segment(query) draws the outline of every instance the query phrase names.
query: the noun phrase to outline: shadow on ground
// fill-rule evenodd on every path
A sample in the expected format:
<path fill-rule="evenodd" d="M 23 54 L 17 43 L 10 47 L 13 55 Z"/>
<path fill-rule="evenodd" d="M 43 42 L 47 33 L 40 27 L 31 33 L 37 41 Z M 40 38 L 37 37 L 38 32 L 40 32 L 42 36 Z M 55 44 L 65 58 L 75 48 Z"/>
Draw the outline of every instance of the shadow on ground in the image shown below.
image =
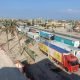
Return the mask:
<path fill-rule="evenodd" d="M 26 75 L 28 77 L 32 79 L 30 80 L 80 80 L 80 76 L 77 75 L 73 73 L 71 74 L 69 74 L 64 71 L 63 71 L 59 68 L 54 65 L 50 60 L 46 59 L 43 60 L 37 63 L 29 65 L 26 69 L 25 67 Z"/>
<path fill-rule="evenodd" d="M 14 68 L 10 67 L 5 67 L 1 69 L 0 70 L 0 80 L 27 80 L 24 76 L 18 69 L 13 67 Z"/>

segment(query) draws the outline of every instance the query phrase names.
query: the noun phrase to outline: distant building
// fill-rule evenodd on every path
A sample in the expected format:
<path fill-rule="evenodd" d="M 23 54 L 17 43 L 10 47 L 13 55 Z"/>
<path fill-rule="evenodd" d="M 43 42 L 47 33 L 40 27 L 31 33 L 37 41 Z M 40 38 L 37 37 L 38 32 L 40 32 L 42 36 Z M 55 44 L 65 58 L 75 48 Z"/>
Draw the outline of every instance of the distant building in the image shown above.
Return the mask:
<path fill-rule="evenodd" d="M 75 28 L 74 26 L 74 30 L 77 32 L 80 32 L 80 22 L 76 23 Z"/>

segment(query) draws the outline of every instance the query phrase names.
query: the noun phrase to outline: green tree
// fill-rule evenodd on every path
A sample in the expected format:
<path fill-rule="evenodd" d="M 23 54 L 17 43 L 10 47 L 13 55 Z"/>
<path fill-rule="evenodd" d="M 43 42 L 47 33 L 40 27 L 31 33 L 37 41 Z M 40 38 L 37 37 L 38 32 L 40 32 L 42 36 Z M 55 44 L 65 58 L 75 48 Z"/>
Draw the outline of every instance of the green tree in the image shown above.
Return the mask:
<path fill-rule="evenodd" d="M 8 49 L 9 51 L 9 37 L 8 35 L 10 32 L 11 36 L 12 37 L 17 36 L 19 45 L 20 46 L 20 50 L 21 50 L 20 37 L 19 39 L 18 31 L 16 27 L 18 26 L 15 20 L 6 20 L 3 22 L 3 26 L 4 24 L 5 28 L 1 29 L 6 32 L 7 38 Z"/>

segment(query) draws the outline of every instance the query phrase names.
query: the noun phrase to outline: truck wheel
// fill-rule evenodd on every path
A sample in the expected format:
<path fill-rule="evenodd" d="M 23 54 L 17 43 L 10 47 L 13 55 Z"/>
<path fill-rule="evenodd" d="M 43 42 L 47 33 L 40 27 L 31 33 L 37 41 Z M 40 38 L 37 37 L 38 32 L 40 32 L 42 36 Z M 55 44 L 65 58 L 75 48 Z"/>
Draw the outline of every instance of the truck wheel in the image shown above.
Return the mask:
<path fill-rule="evenodd" d="M 59 64 L 58 60 L 57 63 L 58 64 Z"/>
<path fill-rule="evenodd" d="M 56 60 L 54 61 L 58 64 L 60 63 Z"/>
<path fill-rule="evenodd" d="M 68 68 L 66 68 L 65 69 L 68 73 Z"/>

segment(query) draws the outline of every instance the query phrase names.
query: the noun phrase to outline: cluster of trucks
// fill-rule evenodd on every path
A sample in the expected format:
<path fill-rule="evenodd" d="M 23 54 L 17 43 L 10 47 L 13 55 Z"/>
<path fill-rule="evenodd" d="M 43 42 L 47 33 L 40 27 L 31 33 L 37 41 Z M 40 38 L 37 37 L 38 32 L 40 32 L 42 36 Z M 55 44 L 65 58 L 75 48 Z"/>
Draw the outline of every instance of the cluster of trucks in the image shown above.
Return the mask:
<path fill-rule="evenodd" d="M 78 49 L 78 48 L 80 44 L 79 40 L 70 38 L 64 37 L 60 35 L 55 35 L 49 32 L 44 31 L 40 31 L 36 34 L 38 34 L 39 46 L 40 50 L 46 53 L 50 59 L 54 60 L 55 61 L 62 66 L 68 71 L 71 72 L 78 71 L 80 62 L 79 59 L 80 61 L 80 49 Z M 29 35 L 27 35 L 34 39 L 36 38 L 32 37 L 30 35 L 32 33 L 28 32 Z M 33 36 L 33 31 L 32 34 Z M 35 37 L 35 34 L 34 35 Z"/>
<path fill-rule="evenodd" d="M 76 48 L 79 46 L 79 41 L 76 39 L 71 39 L 57 35 L 55 35 L 51 33 L 43 31 L 40 31 L 39 35 L 42 36 L 40 38 L 42 38 L 43 37 L 45 39 L 46 37 L 46 40 L 41 40 L 41 39 L 40 40 L 39 44 L 39 48 L 44 52 L 48 54 L 49 57 L 57 62 L 62 66 L 68 71 L 70 72 L 77 71 L 78 71 L 79 67 L 80 58 L 79 54 L 80 56 L 80 49 Z M 63 44 L 65 45 L 62 45 Z"/>

